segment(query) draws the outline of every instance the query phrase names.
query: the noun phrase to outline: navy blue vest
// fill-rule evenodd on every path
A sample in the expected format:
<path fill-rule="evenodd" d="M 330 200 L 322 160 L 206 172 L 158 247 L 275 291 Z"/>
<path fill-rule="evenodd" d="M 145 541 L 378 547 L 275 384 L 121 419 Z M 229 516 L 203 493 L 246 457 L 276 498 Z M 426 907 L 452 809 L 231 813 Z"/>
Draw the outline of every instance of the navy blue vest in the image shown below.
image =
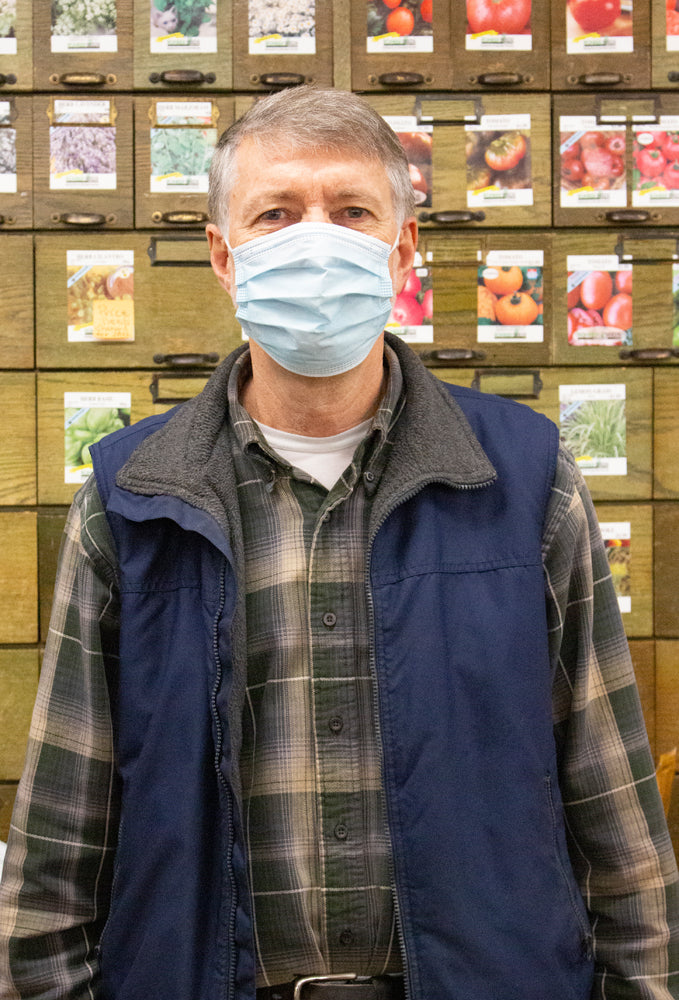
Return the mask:
<path fill-rule="evenodd" d="M 369 567 L 377 700 L 399 922 L 411 1000 L 590 1000 L 593 971 L 588 917 L 569 862 L 552 728 L 551 685 L 541 544 L 543 522 L 556 462 L 557 428 L 525 407 L 450 387 L 497 472 L 497 481 L 472 490 L 429 481 L 387 507 L 374 536 Z M 229 719 L 229 703 L 240 696 L 233 663 L 231 622 L 236 602 L 236 576 L 229 544 L 211 517 L 173 497 L 135 495 L 115 486 L 115 473 L 139 441 L 166 421 L 162 416 L 118 433 L 93 449 L 96 480 L 109 515 L 120 562 L 122 618 L 120 670 L 110 679 L 117 760 L 123 787 L 122 816 L 111 910 L 100 948 L 104 996 L 110 1000 L 246 1000 L 253 992 L 252 922 Z"/>

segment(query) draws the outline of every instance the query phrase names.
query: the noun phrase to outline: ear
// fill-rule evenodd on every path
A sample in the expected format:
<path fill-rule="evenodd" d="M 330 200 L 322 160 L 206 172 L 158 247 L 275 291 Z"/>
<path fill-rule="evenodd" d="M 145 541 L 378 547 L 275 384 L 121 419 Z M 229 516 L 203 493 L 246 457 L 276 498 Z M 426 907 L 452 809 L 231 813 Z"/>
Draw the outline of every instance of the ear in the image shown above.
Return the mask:
<path fill-rule="evenodd" d="M 416 219 L 412 216 L 403 223 L 399 236 L 399 241 L 395 249 L 394 262 L 391 269 L 394 294 L 399 294 L 403 289 L 413 266 L 418 237 L 418 229 Z"/>
<path fill-rule="evenodd" d="M 207 223 L 206 232 L 210 253 L 211 266 L 220 284 L 233 299 L 235 293 L 235 285 L 233 264 L 231 254 L 219 228 L 213 223 Z"/>

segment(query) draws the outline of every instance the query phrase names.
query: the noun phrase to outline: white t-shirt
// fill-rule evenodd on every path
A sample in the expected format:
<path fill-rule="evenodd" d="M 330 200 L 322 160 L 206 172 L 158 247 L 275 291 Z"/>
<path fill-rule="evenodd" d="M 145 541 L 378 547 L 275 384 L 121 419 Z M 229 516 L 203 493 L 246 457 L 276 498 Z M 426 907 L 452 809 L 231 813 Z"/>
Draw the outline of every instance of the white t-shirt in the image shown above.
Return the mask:
<path fill-rule="evenodd" d="M 332 488 L 342 473 L 351 462 L 356 449 L 368 432 L 373 420 L 369 419 L 339 434 L 323 437 L 311 437 L 285 432 L 268 426 L 255 421 L 270 447 L 287 462 L 311 475 L 328 490 Z"/>

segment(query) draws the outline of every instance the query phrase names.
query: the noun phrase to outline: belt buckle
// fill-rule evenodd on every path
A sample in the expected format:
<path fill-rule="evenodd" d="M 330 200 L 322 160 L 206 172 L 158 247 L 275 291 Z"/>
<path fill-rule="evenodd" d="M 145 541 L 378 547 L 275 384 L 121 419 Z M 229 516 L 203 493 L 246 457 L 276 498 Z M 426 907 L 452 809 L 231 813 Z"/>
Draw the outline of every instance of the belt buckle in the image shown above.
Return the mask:
<path fill-rule="evenodd" d="M 345 974 L 317 975 L 298 977 L 294 982 L 293 1000 L 301 1000 L 302 992 L 303 988 L 312 983 L 324 982 L 343 981 L 348 982 L 355 981 L 359 976 L 355 973 L 347 973 Z"/>

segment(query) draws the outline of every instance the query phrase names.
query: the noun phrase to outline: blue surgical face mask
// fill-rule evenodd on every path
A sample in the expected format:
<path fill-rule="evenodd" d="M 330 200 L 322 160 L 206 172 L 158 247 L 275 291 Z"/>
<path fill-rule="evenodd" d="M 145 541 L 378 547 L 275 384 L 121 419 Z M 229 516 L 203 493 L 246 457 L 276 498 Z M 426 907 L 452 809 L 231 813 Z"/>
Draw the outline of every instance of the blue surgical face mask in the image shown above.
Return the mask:
<path fill-rule="evenodd" d="M 388 264 L 389 257 L 398 240 L 391 246 L 381 240 L 336 224 L 301 222 L 230 249 L 235 267 L 237 317 L 244 332 L 281 366 L 297 374 L 316 377 L 329 376 L 349 371 L 364 360 L 382 332 L 391 311 L 393 289 Z"/>

